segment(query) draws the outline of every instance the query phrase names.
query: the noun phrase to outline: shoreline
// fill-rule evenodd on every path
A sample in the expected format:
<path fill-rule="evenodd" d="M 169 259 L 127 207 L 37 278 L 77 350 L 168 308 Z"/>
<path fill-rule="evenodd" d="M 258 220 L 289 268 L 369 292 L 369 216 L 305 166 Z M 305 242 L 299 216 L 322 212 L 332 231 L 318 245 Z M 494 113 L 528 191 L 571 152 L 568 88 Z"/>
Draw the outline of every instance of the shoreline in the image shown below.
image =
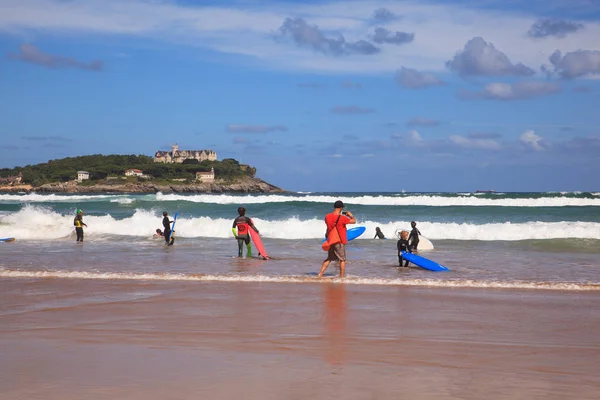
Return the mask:
<path fill-rule="evenodd" d="M 108 194 L 114 193 L 125 194 L 149 194 L 161 192 L 162 193 L 288 193 L 290 192 L 257 178 L 248 178 L 231 183 L 220 182 L 214 183 L 186 184 L 155 184 L 151 182 L 130 183 L 132 182 L 113 184 L 101 183 L 93 185 L 81 185 L 74 181 L 55 183 L 49 183 L 35 187 L 28 185 L 0 186 L 0 193 L 37 193 L 42 194 L 49 193 Z"/>

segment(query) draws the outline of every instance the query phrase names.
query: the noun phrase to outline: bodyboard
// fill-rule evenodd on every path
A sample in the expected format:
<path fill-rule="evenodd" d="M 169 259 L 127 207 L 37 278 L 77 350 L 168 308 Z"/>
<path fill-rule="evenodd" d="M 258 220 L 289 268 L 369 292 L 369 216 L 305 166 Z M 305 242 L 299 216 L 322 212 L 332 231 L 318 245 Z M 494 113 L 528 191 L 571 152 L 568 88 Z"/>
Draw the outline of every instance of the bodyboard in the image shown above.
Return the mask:
<path fill-rule="evenodd" d="M 450 271 L 448 268 L 442 265 L 421 256 L 404 251 L 402 251 L 402 257 L 412 263 L 416 265 L 425 269 L 437 272 Z"/>
<path fill-rule="evenodd" d="M 11 242 L 15 241 L 15 238 L 13 237 L 9 237 L 11 238 L 0 238 L 0 242 Z"/>
<path fill-rule="evenodd" d="M 176 212 L 174 216 L 173 224 L 171 230 L 168 246 L 172 246 L 174 244 L 175 236 L 174 238 L 175 230 L 175 224 L 178 216 L 178 212 Z"/>
<path fill-rule="evenodd" d="M 249 229 L 249 233 L 254 244 L 259 253 L 264 259 L 268 259 L 269 258 L 265 250 L 264 246 L 260 237 L 258 233 L 250 226 Z"/>
<path fill-rule="evenodd" d="M 362 227 L 357 227 L 349 229 L 348 229 L 346 234 L 347 236 L 347 240 L 349 241 L 354 239 L 362 235 L 366 230 L 366 228 L 361 226 Z M 326 240 L 327 239 L 323 239 L 323 244 Z"/>

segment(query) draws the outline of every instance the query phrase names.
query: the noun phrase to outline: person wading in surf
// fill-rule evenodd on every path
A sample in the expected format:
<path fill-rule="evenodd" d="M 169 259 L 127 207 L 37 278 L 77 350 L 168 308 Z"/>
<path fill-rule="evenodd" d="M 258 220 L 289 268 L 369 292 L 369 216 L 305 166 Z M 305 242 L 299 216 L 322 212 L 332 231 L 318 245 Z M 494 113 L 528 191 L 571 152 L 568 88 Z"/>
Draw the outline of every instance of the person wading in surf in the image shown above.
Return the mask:
<path fill-rule="evenodd" d="M 317 277 L 321 278 L 331 261 L 340 261 L 340 278 L 343 278 L 345 274 L 346 258 L 345 244 L 347 244 L 346 225 L 356 223 L 356 220 L 350 211 L 342 212 L 344 205 L 342 201 L 339 200 L 334 203 L 334 211 L 325 216 L 325 222 L 327 226 L 326 241 L 323 245 L 323 249 L 328 251 L 327 259 L 323 263 L 320 271 Z"/>
<path fill-rule="evenodd" d="M 78 242 L 83 242 L 84 238 L 84 235 L 83 226 L 87 227 L 87 225 L 83 222 L 82 215 L 83 217 L 83 212 L 80 208 L 79 210 L 78 208 L 76 216 L 74 219 L 74 224 L 76 232 L 77 239 L 75 240 Z"/>
<path fill-rule="evenodd" d="M 411 221 L 411 225 L 412 229 L 409 236 L 410 247 L 412 251 L 417 251 L 420 238 L 419 240 L 419 235 L 421 235 L 420 231 L 416 228 L 416 224 L 417 225 L 415 221 Z"/>
<path fill-rule="evenodd" d="M 163 214 L 163 218 L 162 222 L 164 229 L 163 233 L 166 244 L 170 244 L 171 228 L 171 224 L 174 222 L 168 219 L 168 212 L 164 211 Z"/>
<path fill-rule="evenodd" d="M 399 239 L 397 242 L 398 257 L 399 267 L 403 267 L 402 266 L 403 261 L 406 261 L 404 267 L 408 267 L 409 261 L 403 259 L 402 251 L 413 253 L 410 247 L 408 237 L 409 239 L 409 232 L 405 230 L 402 230 L 399 235 Z"/>
<path fill-rule="evenodd" d="M 258 233 L 259 233 L 258 229 L 254 226 L 253 222 L 250 218 L 245 216 L 246 209 L 243 207 L 239 207 L 237 211 L 238 211 L 238 216 L 233 222 L 232 231 L 234 235 L 237 240 L 238 246 L 238 257 L 242 257 L 243 253 L 243 244 L 246 243 L 247 253 L 247 257 L 252 257 L 252 247 L 250 242 L 250 238 L 249 229 L 251 228 Z"/>

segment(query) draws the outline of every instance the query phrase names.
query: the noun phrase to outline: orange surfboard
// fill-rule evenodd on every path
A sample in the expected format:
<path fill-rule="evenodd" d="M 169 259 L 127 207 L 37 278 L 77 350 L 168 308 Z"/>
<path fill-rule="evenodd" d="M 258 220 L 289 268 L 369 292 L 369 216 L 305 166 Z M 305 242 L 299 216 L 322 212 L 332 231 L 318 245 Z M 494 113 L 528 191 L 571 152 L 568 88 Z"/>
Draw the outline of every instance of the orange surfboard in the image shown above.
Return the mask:
<path fill-rule="evenodd" d="M 258 233 L 251 227 L 249 227 L 249 231 L 252 241 L 253 241 L 256 248 L 261 256 L 265 259 L 269 259 L 261 239 Z"/>

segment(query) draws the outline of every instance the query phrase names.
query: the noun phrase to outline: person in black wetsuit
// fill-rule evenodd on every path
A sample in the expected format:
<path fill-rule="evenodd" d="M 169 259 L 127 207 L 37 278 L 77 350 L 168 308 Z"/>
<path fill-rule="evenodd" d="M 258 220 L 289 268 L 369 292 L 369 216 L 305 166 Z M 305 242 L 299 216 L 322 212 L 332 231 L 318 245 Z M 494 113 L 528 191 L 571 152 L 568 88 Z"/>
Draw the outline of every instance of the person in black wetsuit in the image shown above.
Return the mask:
<path fill-rule="evenodd" d="M 164 228 L 163 233 L 165 240 L 166 243 L 169 244 L 169 242 L 171 234 L 171 223 L 174 221 L 169 220 L 168 215 L 168 214 L 165 210 L 163 213 L 163 219 L 162 223 Z"/>
<path fill-rule="evenodd" d="M 411 249 L 409 245 L 408 236 L 409 238 L 409 232 L 404 230 L 400 232 L 400 238 L 397 243 L 398 257 L 399 263 L 399 267 L 402 267 L 402 263 L 404 260 L 402 255 L 402 251 L 406 251 L 407 252 L 412 253 Z M 405 259 L 405 263 L 404 267 L 408 267 L 409 261 Z"/>
<path fill-rule="evenodd" d="M 247 257 L 252 257 L 252 248 L 250 242 L 249 228 L 253 229 L 258 233 L 259 233 L 258 229 L 254 226 L 253 222 L 250 218 L 245 216 L 246 209 L 243 207 L 239 207 L 237 211 L 239 215 L 233 222 L 232 230 L 237 240 L 238 246 L 238 257 L 242 257 L 243 251 L 243 245 L 245 242 L 247 249 Z"/>
<path fill-rule="evenodd" d="M 79 210 L 78 208 L 76 216 L 74 219 L 74 224 L 76 232 L 77 239 L 75 240 L 78 242 L 83 242 L 84 237 L 83 226 L 87 227 L 87 225 L 83 222 L 82 215 L 83 217 L 83 212 L 80 208 Z"/>
<path fill-rule="evenodd" d="M 411 225 L 412 229 L 411 231 L 408 239 L 410 243 L 410 247 L 412 251 L 416 251 L 418 248 L 419 239 L 419 235 L 421 235 L 420 231 L 416 228 L 416 222 L 412 220 Z"/>
<path fill-rule="evenodd" d="M 380 228 L 378 227 L 376 227 L 376 230 L 374 239 L 385 239 L 385 237 Z"/>

